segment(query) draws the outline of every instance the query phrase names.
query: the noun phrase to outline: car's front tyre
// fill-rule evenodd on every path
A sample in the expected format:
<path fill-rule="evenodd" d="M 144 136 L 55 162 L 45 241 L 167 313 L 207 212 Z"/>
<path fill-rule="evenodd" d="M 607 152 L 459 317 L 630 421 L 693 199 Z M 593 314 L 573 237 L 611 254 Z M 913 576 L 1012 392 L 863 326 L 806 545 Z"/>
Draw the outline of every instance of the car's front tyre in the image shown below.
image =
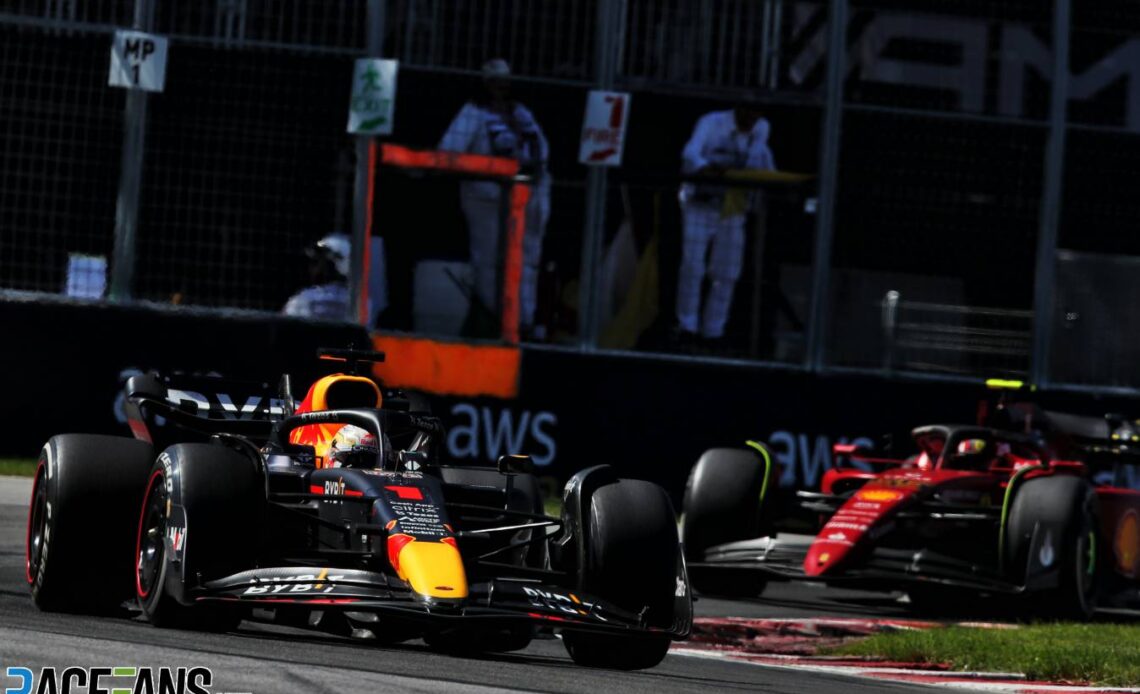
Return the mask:
<path fill-rule="evenodd" d="M 263 499 L 254 465 L 247 457 L 218 444 L 179 444 L 166 449 L 153 464 L 139 512 L 135 535 L 135 578 L 136 598 L 145 618 L 155 626 L 214 631 L 235 629 L 241 620 L 241 613 L 218 603 L 193 604 L 191 595 L 200 582 L 229 575 L 252 565 L 250 557 L 257 551 L 248 538 L 258 537 L 258 502 Z"/>
<path fill-rule="evenodd" d="M 597 489 L 589 499 L 582 529 L 586 546 L 586 564 L 583 568 L 583 590 L 636 614 L 644 614 L 649 625 L 664 628 L 672 623 L 677 585 L 677 571 L 680 555 L 675 513 L 667 495 L 661 487 L 646 481 L 622 479 Z M 563 642 L 572 659 L 580 665 L 628 670 L 645 669 L 658 665 L 669 651 L 670 639 L 666 636 L 643 636 L 631 637 L 564 631 Z"/>
<path fill-rule="evenodd" d="M 1005 563 L 1016 579 L 1024 580 L 1029 591 L 1026 607 L 1031 618 L 1088 620 L 1096 610 L 1097 594 L 1101 577 L 1097 548 L 1099 537 L 1099 508 L 1095 491 L 1085 478 L 1058 474 L 1027 479 L 1017 491 L 1010 508 L 1005 541 Z M 1036 576 L 1056 573 L 1053 587 L 1038 589 L 1034 587 Z"/>
<path fill-rule="evenodd" d="M 768 473 L 763 460 L 755 451 L 744 449 L 716 448 L 705 452 L 694 467 L 687 482 L 683 505 L 682 539 L 687 560 L 690 564 L 702 562 L 708 548 L 735 541 L 757 538 L 761 532 L 761 516 L 765 477 Z M 695 589 L 702 594 L 725 597 L 757 597 L 764 591 L 767 582 L 762 574 L 757 570 L 690 566 L 690 576 Z"/>

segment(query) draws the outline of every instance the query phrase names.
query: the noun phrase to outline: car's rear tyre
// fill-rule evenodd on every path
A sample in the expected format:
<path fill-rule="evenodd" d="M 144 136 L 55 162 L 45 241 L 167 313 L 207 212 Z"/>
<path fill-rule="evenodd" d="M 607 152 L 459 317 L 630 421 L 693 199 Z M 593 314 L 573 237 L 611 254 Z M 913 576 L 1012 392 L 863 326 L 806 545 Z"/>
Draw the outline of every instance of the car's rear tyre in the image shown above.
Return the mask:
<path fill-rule="evenodd" d="M 635 614 L 645 613 L 649 626 L 667 628 L 672 624 L 680 556 L 675 513 L 667 495 L 660 486 L 644 481 L 623 479 L 600 488 L 591 495 L 583 523 L 586 564 L 583 568 L 583 590 Z M 661 663 L 668 650 L 671 640 L 666 637 L 628 637 L 564 631 L 563 642 L 572 659 L 580 665 L 628 670 L 649 668 Z"/>
<path fill-rule="evenodd" d="M 26 538 L 26 577 L 35 605 L 43 610 L 100 613 L 113 611 L 131 597 L 133 533 L 136 515 L 153 457 L 152 447 L 144 442 L 122 437 L 71 434 L 52 437 L 42 450 L 33 483 Z"/>
<path fill-rule="evenodd" d="M 147 620 L 157 627 L 217 631 L 236 629 L 243 616 L 240 610 L 216 603 L 188 604 L 188 592 L 200 582 L 229 575 L 251 565 L 250 555 L 257 549 L 248 546 L 248 537 L 258 537 L 259 502 L 264 498 L 251 460 L 231 449 L 215 444 L 178 444 L 167 449 L 153 465 L 137 521 L 135 586 L 138 604 Z M 184 525 L 179 522 L 184 512 Z"/>
<path fill-rule="evenodd" d="M 661 663 L 668 653 L 670 642 L 668 638 L 636 638 L 589 634 L 574 632 L 563 632 L 563 643 L 572 660 L 577 664 L 589 667 L 625 670 L 636 670 L 652 668 Z"/>
<path fill-rule="evenodd" d="M 766 470 L 763 460 L 754 451 L 743 449 L 717 448 L 705 452 L 694 467 L 687 482 L 683 505 L 682 538 L 686 557 L 690 564 L 702 562 L 708 548 L 731 542 L 759 537 L 762 531 L 762 493 Z M 724 569 L 690 566 L 690 579 L 695 589 L 703 594 L 730 597 L 757 597 L 764 591 L 767 581 L 759 571 Z"/>
<path fill-rule="evenodd" d="M 1057 587 L 1028 593 L 1025 607 L 1031 618 L 1060 619 L 1090 619 L 1095 611 L 1100 573 L 1097 558 L 1099 510 L 1095 490 L 1084 478 L 1066 475 L 1054 475 L 1028 479 L 1017 490 L 1010 509 L 1006 530 L 1005 561 L 1015 580 L 1027 580 L 1027 573 L 1049 569 L 1055 564 L 1059 573 Z M 1040 547 L 1034 556 L 1032 545 L 1035 529 L 1049 541 Z"/>

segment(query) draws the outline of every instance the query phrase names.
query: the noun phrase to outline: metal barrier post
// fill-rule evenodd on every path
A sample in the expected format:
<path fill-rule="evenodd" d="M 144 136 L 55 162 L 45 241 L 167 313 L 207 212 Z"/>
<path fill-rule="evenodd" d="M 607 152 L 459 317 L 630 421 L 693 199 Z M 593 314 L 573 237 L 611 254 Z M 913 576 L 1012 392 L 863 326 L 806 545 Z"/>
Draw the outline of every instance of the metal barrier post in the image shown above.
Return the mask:
<path fill-rule="evenodd" d="M 1050 111 L 1050 129 L 1045 153 L 1040 220 L 1035 269 L 1033 336 L 1030 375 L 1031 383 L 1044 387 L 1049 381 L 1049 361 L 1055 304 L 1056 278 L 1056 258 L 1063 178 L 1069 79 L 1069 59 L 1071 0 L 1055 0 L 1053 21 L 1053 56 Z"/>
<path fill-rule="evenodd" d="M 596 348 L 599 332 L 599 284 L 605 234 L 607 183 L 607 166 L 590 166 L 587 174 L 586 209 L 580 272 L 579 303 L 579 344 L 584 349 Z M 618 52 L 623 34 L 622 26 L 626 12 L 625 0 L 598 3 L 596 46 L 596 89 L 612 89 L 618 62 Z"/>
<path fill-rule="evenodd" d="M 898 318 L 900 295 L 898 291 L 890 290 L 884 296 L 881 303 L 881 322 L 884 340 L 883 369 L 888 372 L 894 369 L 895 365 Z"/>
<path fill-rule="evenodd" d="M 131 298 L 135 263 L 140 191 L 145 147 L 148 93 L 140 89 L 129 89 L 125 100 L 123 141 L 119 189 L 116 202 L 116 213 L 109 295 L 111 301 L 126 301 Z M 152 0 L 135 0 L 132 28 L 141 31 L 150 31 L 153 23 Z"/>
<path fill-rule="evenodd" d="M 751 245 L 752 245 L 753 277 L 748 355 L 753 358 L 763 358 L 761 345 L 762 341 L 763 313 L 762 309 L 763 293 L 764 271 L 765 249 L 767 237 L 767 218 L 768 210 L 767 201 L 763 190 L 752 192 L 755 200 L 754 208 Z M 775 325 L 769 327 L 772 335 L 775 331 Z"/>
<path fill-rule="evenodd" d="M 828 60 L 826 70 L 826 102 L 821 137 L 820 179 L 812 276 L 812 289 L 808 330 L 808 347 L 804 366 L 811 370 L 820 371 L 824 360 L 824 349 L 829 321 L 831 262 L 834 228 L 834 212 L 838 173 L 844 70 L 846 50 L 847 0 L 831 0 L 828 30 Z"/>
<path fill-rule="evenodd" d="M 353 209 L 352 249 L 350 273 L 348 280 L 349 298 L 348 321 L 368 325 L 373 318 L 367 314 L 367 299 L 368 249 L 372 218 L 370 201 L 374 182 L 376 153 L 374 137 L 360 135 L 355 137 L 355 177 Z M 366 20 L 367 28 L 366 51 L 368 57 L 380 57 L 383 49 L 386 12 L 386 0 L 368 0 L 366 8 Z"/>

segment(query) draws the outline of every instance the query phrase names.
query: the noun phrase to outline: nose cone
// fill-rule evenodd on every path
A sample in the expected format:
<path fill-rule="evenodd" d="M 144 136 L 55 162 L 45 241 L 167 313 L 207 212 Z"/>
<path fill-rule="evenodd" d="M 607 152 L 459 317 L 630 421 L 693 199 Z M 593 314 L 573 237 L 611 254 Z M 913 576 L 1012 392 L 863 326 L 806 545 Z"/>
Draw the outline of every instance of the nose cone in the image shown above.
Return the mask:
<path fill-rule="evenodd" d="M 808 576 L 821 576 L 838 573 L 839 569 L 849 554 L 864 541 L 870 529 L 887 521 L 899 504 L 912 495 L 915 490 L 868 485 L 856 493 L 829 519 L 810 547 L 803 564 L 804 573 Z"/>
<path fill-rule="evenodd" d="M 842 560 L 854 545 L 854 541 L 850 540 L 835 533 L 833 539 L 828 539 L 821 534 L 810 547 L 803 564 L 804 573 L 808 576 L 820 576 L 830 572 L 832 568 L 841 564 Z"/>
<path fill-rule="evenodd" d="M 394 535 L 389 538 L 390 559 L 400 578 L 408 582 L 415 593 L 425 597 L 449 599 L 465 598 L 468 594 L 467 580 L 461 556 L 451 537 L 441 541 L 408 540 L 403 542 L 396 538 L 410 538 L 406 535 Z M 393 540 L 397 540 L 398 547 L 393 547 Z"/>

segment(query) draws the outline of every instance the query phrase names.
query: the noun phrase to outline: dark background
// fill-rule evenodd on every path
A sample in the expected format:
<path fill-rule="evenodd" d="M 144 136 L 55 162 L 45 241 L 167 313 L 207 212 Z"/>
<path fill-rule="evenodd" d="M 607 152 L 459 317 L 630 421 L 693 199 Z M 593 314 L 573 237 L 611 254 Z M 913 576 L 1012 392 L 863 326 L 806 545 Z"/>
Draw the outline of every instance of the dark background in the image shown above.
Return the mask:
<path fill-rule="evenodd" d="M 979 384 L 914 381 L 872 375 L 823 375 L 766 367 L 745 367 L 670 360 L 576 354 L 564 351 L 523 348 L 519 396 L 511 401 L 433 396 L 433 408 L 449 427 L 467 423 L 454 412 L 458 403 L 486 409 L 496 421 L 505 411 L 511 414 L 549 412 L 557 421 L 544 431 L 555 441 L 558 455 L 538 472 L 560 483 L 578 469 L 601 463 L 616 465 L 622 474 L 663 483 L 678 502 L 691 466 L 703 450 L 716 446 L 742 446 L 747 439 L 767 440 L 777 430 L 807 442 L 811 450 L 794 450 L 795 485 L 819 483 L 804 477 L 803 467 L 813 467 L 821 436 L 825 449 L 839 440 L 892 434 L 904 441 L 911 427 L 932 422 L 973 423 L 979 399 L 994 396 Z M 129 435 L 127 427 L 115 420 L 114 405 L 127 369 L 219 374 L 242 381 L 263 381 L 274 387 L 283 371 L 293 374 L 294 395 L 301 397 L 313 379 L 330 371 L 330 363 L 315 360 L 316 347 L 367 343 L 367 335 L 356 327 L 271 317 L 222 316 L 187 310 L 129 308 L 72 303 L 0 301 L 0 324 L 16 327 L 0 345 L 4 396 L 0 417 L 6 424 L 0 455 L 32 457 L 54 433 L 78 432 Z M 1137 402 L 1046 393 L 1038 395 L 1046 405 L 1095 413 L 1137 411 Z M 535 439 L 523 436 L 519 453 L 537 453 Z M 467 459 L 459 463 L 491 463 L 491 459 Z M 790 452 L 774 445 L 777 460 Z"/>

